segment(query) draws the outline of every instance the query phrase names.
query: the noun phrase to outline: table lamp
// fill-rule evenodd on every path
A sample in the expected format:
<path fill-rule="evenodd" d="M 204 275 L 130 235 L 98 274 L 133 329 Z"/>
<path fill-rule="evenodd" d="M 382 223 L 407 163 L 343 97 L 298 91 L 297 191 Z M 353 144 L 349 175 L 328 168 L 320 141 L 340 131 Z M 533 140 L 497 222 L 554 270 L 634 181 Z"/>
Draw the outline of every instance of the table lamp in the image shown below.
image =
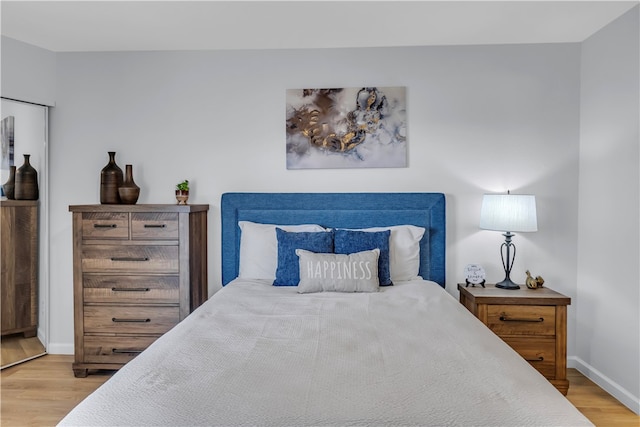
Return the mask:
<path fill-rule="evenodd" d="M 500 248 L 503 266 L 505 271 L 505 279 L 495 285 L 499 288 L 510 289 L 519 289 L 519 285 L 510 280 L 510 275 L 516 255 L 516 248 L 511 239 L 515 235 L 511 232 L 537 232 L 537 221 L 535 195 L 513 195 L 509 193 L 505 194 L 485 194 L 483 198 L 480 219 L 480 228 L 483 229 L 503 232 L 505 239 Z"/>

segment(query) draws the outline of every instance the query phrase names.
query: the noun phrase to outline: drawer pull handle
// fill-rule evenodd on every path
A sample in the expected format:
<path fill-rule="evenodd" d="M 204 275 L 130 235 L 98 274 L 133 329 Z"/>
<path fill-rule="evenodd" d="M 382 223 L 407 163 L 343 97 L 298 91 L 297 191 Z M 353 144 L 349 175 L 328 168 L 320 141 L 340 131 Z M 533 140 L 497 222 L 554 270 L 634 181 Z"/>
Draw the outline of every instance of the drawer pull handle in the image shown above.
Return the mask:
<path fill-rule="evenodd" d="M 121 349 L 120 349 L 114 348 L 112 350 L 112 354 L 138 354 L 142 352 L 142 350 Z"/>
<path fill-rule="evenodd" d="M 544 361 L 544 357 L 540 356 L 539 357 L 531 359 L 525 359 L 526 361 L 531 362 L 539 362 Z"/>
<path fill-rule="evenodd" d="M 149 257 L 112 257 L 111 260 L 115 262 L 119 261 L 123 261 L 127 262 L 129 261 L 136 262 L 140 262 L 149 261 Z"/>
<path fill-rule="evenodd" d="M 167 226 L 164 224 L 144 224 L 144 228 L 164 228 Z"/>
<path fill-rule="evenodd" d="M 94 224 L 94 228 L 117 228 L 117 224 Z"/>
<path fill-rule="evenodd" d="M 540 317 L 536 319 L 528 318 L 510 318 L 506 316 L 502 315 L 499 319 L 500 321 L 511 322 L 533 322 L 535 323 L 544 321 L 544 318 Z"/>
<path fill-rule="evenodd" d="M 119 288 L 113 287 L 110 289 L 114 292 L 146 292 L 150 291 L 150 288 Z"/>
<path fill-rule="evenodd" d="M 151 319 L 147 318 L 139 318 L 125 319 L 115 318 L 116 317 L 112 318 L 112 322 L 117 323 L 147 323 L 151 321 Z"/>

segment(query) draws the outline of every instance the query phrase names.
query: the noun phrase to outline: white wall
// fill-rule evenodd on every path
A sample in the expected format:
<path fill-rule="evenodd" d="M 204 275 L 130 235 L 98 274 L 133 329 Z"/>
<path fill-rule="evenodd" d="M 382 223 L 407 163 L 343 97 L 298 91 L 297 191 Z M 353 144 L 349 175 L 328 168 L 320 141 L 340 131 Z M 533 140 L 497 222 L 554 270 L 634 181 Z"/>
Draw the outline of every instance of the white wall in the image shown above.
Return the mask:
<path fill-rule="evenodd" d="M 577 336 L 576 354 L 579 369 L 637 413 L 640 413 L 640 163 L 640 89 L 639 85 L 640 65 L 639 19 L 640 8 L 638 6 L 588 39 L 582 44 L 580 158 Z"/>
<path fill-rule="evenodd" d="M 137 53 L 70 53 L 57 55 L 56 106 L 51 113 L 51 351 L 71 352 L 73 340 L 71 216 L 67 205 L 99 202 L 99 172 L 107 162 L 107 151 L 116 151 L 118 165 L 133 164 L 134 180 L 142 188 L 139 203 L 174 203 L 173 185 L 186 177 L 193 183 L 191 203 L 211 203 L 209 243 L 210 294 L 220 287 L 220 255 L 219 200 L 223 191 L 438 191 L 446 193 L 448 206 L 447 289 L 454 295 L 466 263 L 483 263 L 492 282 L 503 278 L 498 246 L 504 241 L 500 233 L 478 230 L 480 202 L 484 192 L 529 192 L 538 196 L 539 232 L 516 236 L 518 252 L 513 278 L 523 281 L 526 268 L 544 277 L 549 286 L 575 298 L 576 289 L 579 98 L 579 44 L 535 45 L 318 50 L 155 52 Z M 285 92 L 286 88 L 372 86 L 407 86 L 409 142 L 409 167 L 397 169 L 285 170 Z M 574 312 L 570 307 L 569 354 L 573 354 Z"/>
<path fill-rule="evenodd" d="M 3 36 L 2 36 L 0 43 L 2 58 L 0 71 L 1 69 L 1 97 L 48 106 L 55 106 L 55 71 L 56 53 Z"/>

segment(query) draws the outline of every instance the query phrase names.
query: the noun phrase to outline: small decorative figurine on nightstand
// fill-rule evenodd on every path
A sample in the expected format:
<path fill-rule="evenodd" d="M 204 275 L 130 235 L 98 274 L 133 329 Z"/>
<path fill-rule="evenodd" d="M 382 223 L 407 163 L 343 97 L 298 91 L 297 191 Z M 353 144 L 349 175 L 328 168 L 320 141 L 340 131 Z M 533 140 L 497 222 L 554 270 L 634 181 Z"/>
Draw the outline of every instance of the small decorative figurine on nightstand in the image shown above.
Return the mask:
<path fill-rule="evenodd" d="M 541 276 L 537 276 L 533 278 L 528 270 L 526 272 L 527 277 L 525 282 L 528 289 L 535 289 L 543 287 L 544 281 L 544 280 Z"/>
<path fill-rule="evenodd" d="M 470 283 L 474 288 L 476 284 L 477 285 L 481 285 L 484 289 L 485 279 L 485 272 L 482 266 L 477 264 L 470 264 L 465 267 L 464 271 L 466 286 L 468 287 Z"/>

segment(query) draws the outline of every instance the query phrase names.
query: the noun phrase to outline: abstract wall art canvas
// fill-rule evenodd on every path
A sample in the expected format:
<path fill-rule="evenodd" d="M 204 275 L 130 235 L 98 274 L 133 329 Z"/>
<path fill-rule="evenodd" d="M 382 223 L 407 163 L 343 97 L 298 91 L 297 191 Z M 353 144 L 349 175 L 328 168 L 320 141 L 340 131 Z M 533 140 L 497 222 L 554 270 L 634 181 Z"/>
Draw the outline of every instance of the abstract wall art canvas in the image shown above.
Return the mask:
<path fill-rule="evenodd" d="M 286 155 L 287 169 L 356 168 L 380 168 L 407 167 L 406 87 L 359 87 L 353 88 L 308 89 L 288 89 L 286 95 Z"/>
<path fill-rule="evenodd" d="M 14 166 L 14 124 L 15 120 L 14 116 L 8 116 L 0 121 L 0 131 L 1 149 L 2 151 L 0 167 L 3 170 L 9 170 L 10 166 Z"/>

